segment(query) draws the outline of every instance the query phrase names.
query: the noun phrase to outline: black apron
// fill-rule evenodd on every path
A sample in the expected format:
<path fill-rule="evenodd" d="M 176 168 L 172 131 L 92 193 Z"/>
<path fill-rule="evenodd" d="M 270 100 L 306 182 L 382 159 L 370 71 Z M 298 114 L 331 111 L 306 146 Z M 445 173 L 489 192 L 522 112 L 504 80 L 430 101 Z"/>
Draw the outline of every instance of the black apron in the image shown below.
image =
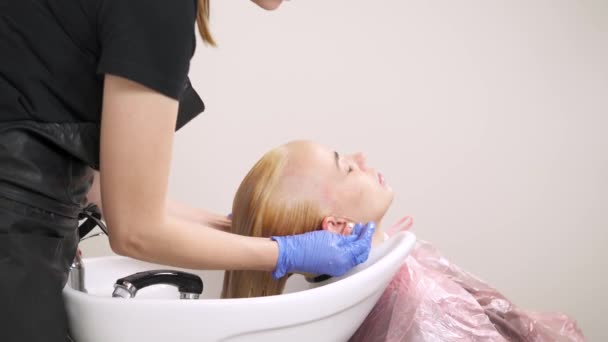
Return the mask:
<path fill-rule="evenodd" d="M 47 123 L 31 121 L 0 122 L 0 342 L 60 342 L 69 341 L 67 319 L 62 296 L 62 290 L 66 283 L 70 266 L 75 256 L 79 240 L 78 231 L 79 216 L 87 204 L 86 197 L 93 180 L 93 168 L 99 169 L 99 123 Z M 188 82 L 180 103 L 177 126 L 177 130 L 205 109 L 203 103 Z"/>

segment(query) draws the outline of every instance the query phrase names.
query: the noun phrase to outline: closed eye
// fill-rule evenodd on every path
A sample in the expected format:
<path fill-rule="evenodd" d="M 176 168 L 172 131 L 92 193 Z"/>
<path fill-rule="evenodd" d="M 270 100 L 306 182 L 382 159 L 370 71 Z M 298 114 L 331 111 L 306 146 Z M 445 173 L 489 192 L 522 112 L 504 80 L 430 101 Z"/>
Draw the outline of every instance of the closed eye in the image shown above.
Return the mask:
<path fill-rule="evenodd" d="M 336 151 L 334 151 L 334 157 L 336 168 L 339 170 L 341 170 L 340 162 L 341 160 L 339 153 Z M 350 165 L 348 165 L 347 172 L 347 174 L 352 172 L 355 169 Z"/>

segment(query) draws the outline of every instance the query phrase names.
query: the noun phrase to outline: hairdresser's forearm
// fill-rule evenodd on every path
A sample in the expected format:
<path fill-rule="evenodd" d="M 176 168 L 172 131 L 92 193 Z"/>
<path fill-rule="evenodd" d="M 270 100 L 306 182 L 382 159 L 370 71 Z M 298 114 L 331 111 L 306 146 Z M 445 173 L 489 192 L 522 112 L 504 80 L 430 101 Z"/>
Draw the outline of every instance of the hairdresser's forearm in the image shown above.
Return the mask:
<path fill-rule="evenodd" d="M 228 233 L 194 224 L 188 221 L 168 217 L 165 222 L 144 230 L 135 230 L 123 239 L 119 249 L 114 252 L 145 261 L 179 267 L 194 269 L 206 269 L 249 270 L 272 271 L 276 266 L 278 255 L 278 245 L 269 239 L 248 237 Z"/>
<path fill-rule="evenodd" d="M 171 217 L 188 221 L 208 227 L 225 231 L 229 231 L 231 222 L 225 215 L 213 213 L 202 209 L 193 207 L 176 201 L 169 198 L 166 203 L 166 214 Z M 103 214 L 103 206 L 100 188 L 100 175 L 98 171 L 95 171 L 94 180 L 90 190 L 87 196 L 88 202 L 93 203 L 98 206 Z"/>
<path fill-rule="evenodd" d="M 193 207 L 184 203 L 169 199 L 166 205 L 166 214 L 171 217 L 187 221 L 220 230 L 229 231 L 230 229 L 231 222 L 226 215 L 214 213 L 200 208 Z"/>

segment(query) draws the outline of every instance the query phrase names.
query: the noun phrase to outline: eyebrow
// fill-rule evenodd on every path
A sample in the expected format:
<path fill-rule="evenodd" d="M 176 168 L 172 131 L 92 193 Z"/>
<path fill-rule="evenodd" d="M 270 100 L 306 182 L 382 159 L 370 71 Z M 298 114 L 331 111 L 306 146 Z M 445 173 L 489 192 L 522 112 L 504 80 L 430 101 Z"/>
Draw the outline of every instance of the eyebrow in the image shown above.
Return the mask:
<path fill-rule="evenodd" d="M 336 151 L 334 151 L 334 156 L 336 167 L 339 171 L 341 169 L 339 164 L 340 156 L 338 152 Z"/>

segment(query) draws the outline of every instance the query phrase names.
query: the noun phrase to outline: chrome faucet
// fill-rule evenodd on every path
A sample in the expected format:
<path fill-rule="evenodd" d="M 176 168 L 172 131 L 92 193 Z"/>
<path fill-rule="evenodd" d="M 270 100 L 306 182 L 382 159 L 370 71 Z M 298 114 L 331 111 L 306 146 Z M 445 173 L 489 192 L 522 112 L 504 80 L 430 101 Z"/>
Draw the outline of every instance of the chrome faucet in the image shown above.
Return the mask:
<path fill-rule="evenodd" d="M 78 250 L 75 257 L 70 269 L 69 280 L 69 285 L 74 289 L 82 292 L 87 293 L 84 282 L 85 274 L 84 266 L 83 265 L 82 258 L 80 250 Z"/>
<path fill-rule="evenodd" d="M 154 270 L 137 273 L 117 280 L 115 286 L 113 297 L 126 298 L 132 298 L 136 296 L 137 291 L 148 286 L 163 284 L 173 285 L 179 289 L 181 299 L 198 299 L 203 290 L 203 283 L 200 277 L 190 273 L 172 270 Z M 102 235 L 109 235 L 105 225 L 101 220 L 101 211 L 95 204 L 91 204 L 83 210 L 79 216 L 80 220 L 86 219 L 79 226 L 78 231 L 81 242 L 87 239 Z M 78 249 L 70 269 L 68 281 L 69 286 L 78 291 L 87 293 L 85 282 L 85 268 L 80 250 Z M 97 225 L 103 232 L 87 236 Z"/>
<path fill-rule="evenodd" d="M 87 239 L 102 235 L 106 235 L 108 234 L 106 226 L 101 220 L 101 211 L 95 204 L 91 204 L 83 210 L 79 216 L 79 219 L 86 219 L 78 228 L 78 232 L 81 242 Z M 75 290 L 87 293 L 85 285 L 85 270 L 80 249 L 78 249 L 70 269 L 68 280 L 68 284 Z M 103 231 L 101 232 L 87 237 L 86 235 L 97 226 Z"/>

